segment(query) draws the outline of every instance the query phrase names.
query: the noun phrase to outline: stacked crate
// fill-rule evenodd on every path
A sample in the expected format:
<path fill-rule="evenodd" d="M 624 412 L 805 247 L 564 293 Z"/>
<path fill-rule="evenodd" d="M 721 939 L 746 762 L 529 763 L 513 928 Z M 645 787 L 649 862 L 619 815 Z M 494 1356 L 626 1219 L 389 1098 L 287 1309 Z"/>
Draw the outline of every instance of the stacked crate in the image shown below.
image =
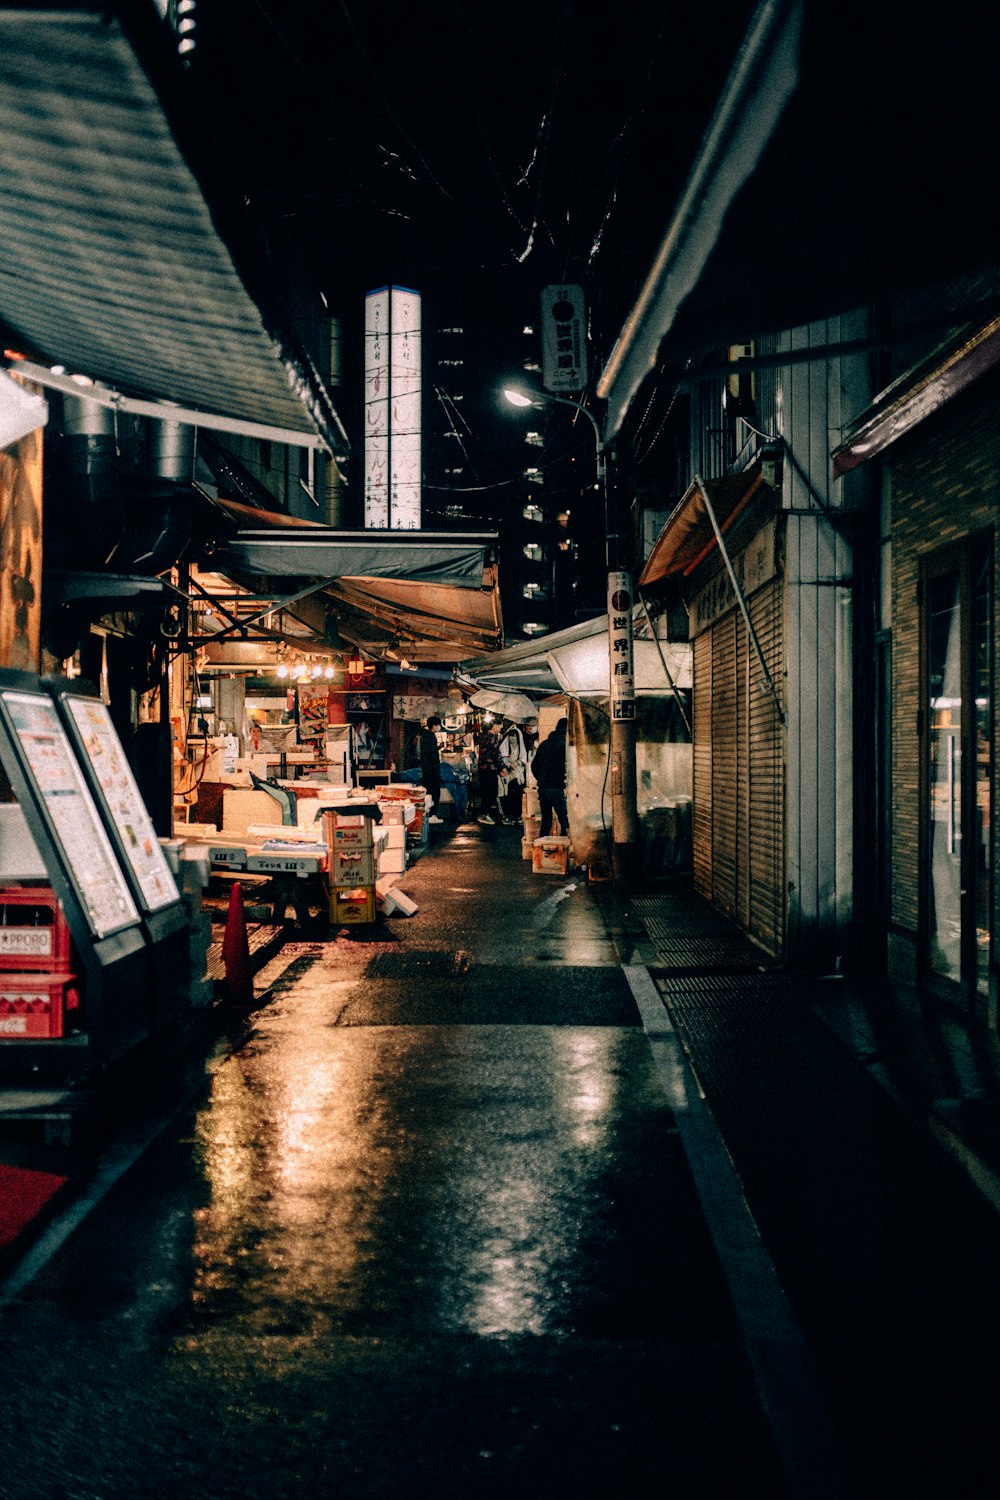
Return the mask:
<path fill-rule="evenodd" d="M 363 812 L 353 813 L 336 807 L 324 813 L 329 854 L 330 917 L 334 926 L 371 923 L 376 919 L 375 866 L 374 840 L 371 814 Z"/>
<path fill-rule="evenodd" d="M 44 885 L 0 887 L 0 1040 L 61 1038 L 65 1035 L 79 1009 L 79 980 L 73 971 L 69 930 L 53 889 Z"/>

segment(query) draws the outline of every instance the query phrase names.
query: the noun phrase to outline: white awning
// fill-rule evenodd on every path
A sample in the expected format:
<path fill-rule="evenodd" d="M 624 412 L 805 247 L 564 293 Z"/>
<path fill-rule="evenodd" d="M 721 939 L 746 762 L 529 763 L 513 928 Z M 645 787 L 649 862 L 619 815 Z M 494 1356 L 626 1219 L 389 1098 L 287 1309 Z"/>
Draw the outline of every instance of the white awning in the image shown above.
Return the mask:
<path fill-rule="evenodd" d="M 478 684 L 515 690 L 551 693 L 561 691 L 575 697 L 596 698 L 609 696 L 609 651 L 607 618 L 603 615 L 500 651 L 490 657 L 461 662 L 460 672 Z M 640 695 L 671 694 L 672 688 L 689 689 L 692 683 L 690 644 L 658 641 L 638 632 L 634 638 L 635 690 Z M 643 629 L 637 615 L 637 630 Z"/>

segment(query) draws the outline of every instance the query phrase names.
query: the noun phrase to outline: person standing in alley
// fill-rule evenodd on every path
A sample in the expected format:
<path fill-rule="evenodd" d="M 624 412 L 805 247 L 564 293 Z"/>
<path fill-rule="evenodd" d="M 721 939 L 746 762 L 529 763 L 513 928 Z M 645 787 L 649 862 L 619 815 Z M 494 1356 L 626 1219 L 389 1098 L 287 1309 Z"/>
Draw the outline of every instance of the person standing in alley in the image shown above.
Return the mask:
<path fill-rule="evenodd" d="M 426 720 L 426 724 L 419 729 L 415 737 L 415 747 L 421 773 L 421 783 L 432 798 L 429 820 L 429 824 L 440 824 L 444 821 L 438 814 L 442 786 L 439 749 L 436 731 L 441 728 L 442 722 L 438 716 L 431 716 Z"/>
<path fill-rule="evenodd" d="M 479 737 L 477 747 L 477 770 L 479 794 L 479 823 L 490 826 L 503 821 L 498 804 L 499 776 L 501 768 L 500 747 L 500 737 L 491 724 L 484 727 Z"/>
<path fill-rule="evenodd" d="M 499 745 L 500 767 L 498 801 L 504 824 L 511 824 L 521 819 L 524 787 L 526 783 L 528 755 L 522 731 L 516 723 L 510 722 L 501 736 Z"/>
<path fill-rule="evenodd" d="M 541 822 L 541 835 L 546 838 L 551 832 L 553 816 L 557 819 L 561 836 L 569 836 L 569 826 L 565 787 L 567 718 L 561 717 L 551 732 L 539 745 L 530 765 L 538 787 Z"/>

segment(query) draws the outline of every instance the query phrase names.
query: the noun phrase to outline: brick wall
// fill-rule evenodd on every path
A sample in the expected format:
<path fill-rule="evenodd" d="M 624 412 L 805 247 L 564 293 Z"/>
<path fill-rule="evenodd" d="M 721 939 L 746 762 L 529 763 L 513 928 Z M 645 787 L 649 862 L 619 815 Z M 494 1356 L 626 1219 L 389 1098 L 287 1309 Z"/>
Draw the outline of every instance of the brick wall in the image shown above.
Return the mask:
<path fill-rule="evenodd" d="M 911 437 L 901 440 L 888 456 L 892 489 L 892 618 L 893 640 L 892 704 L 892 924 L 915 935 L 918 926 L 919 756 L 917 713 L 920 708 L 918 579 L 921 558 L 987 527 L 994 533 L 994 662 L 1000 662 L 1000 545 L 1000 376 L 992 374 L 921 425 Z M 997 736 L 996 687 L 994 683 L 994 743 Z M 994 784 L 994 808 L 1000 807 L 1000 787 Z M 1000 844 L 994 832 L 994 870 L 1000 850 Z M 999 756 L 994 756 L 994 777 L 997 781 Z"/>

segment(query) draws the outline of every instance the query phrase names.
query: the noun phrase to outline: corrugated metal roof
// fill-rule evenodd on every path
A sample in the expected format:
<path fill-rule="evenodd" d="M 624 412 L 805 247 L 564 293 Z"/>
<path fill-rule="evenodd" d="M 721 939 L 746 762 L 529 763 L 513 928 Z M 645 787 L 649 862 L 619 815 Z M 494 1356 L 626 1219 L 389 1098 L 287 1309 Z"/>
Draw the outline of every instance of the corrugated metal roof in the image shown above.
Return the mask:
<path fill-rule="evenodd" d="M 0 9 L 0 137 L 5 141 L 0 177 L 0 317 L 45 359 L 131 393 L 319 438 L 334 453 L 345 454 L 348 441 L 319 379 L 285 332 L 268 325 L 257 302 L 249 295 L 132 43 L 118 23 L 91 14 Z"/>

